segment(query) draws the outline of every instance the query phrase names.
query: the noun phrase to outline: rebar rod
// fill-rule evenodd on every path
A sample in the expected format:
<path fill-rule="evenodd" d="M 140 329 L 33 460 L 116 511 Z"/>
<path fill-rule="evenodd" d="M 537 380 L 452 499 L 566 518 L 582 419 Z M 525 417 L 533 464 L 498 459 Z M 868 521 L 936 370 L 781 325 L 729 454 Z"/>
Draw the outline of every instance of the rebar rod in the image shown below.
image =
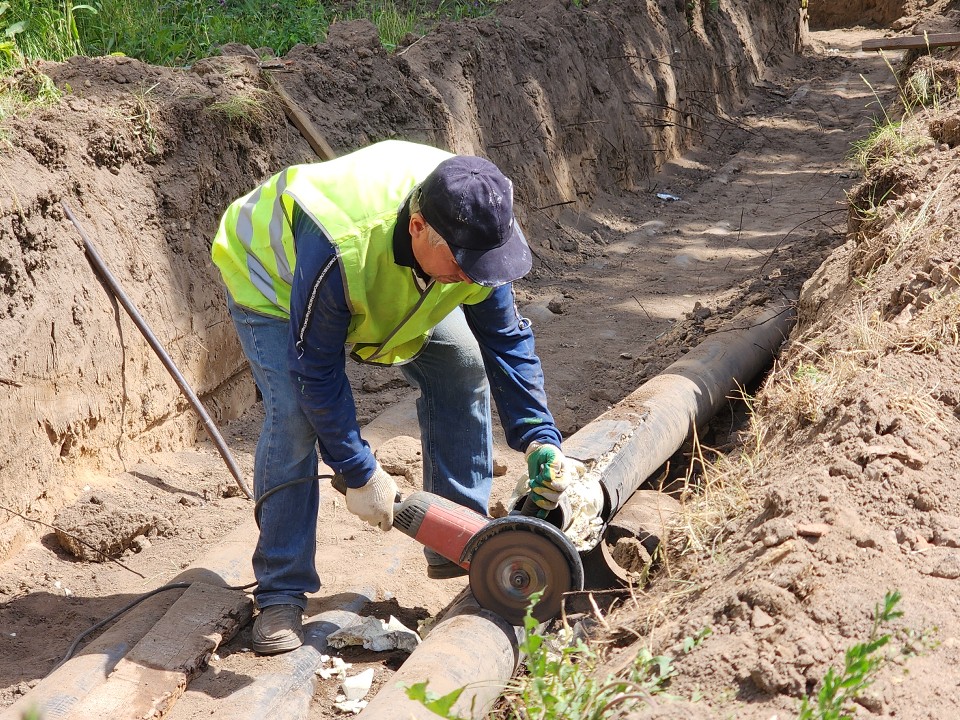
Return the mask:
<path fill-rule="evenodd" d="M 208 435 L 215 445 L 240 489 L 249 499 L 253 499 L 253 494 L 243 479 L 242 474 L 232 454 L 214 422 L 193 390 L 174 362 L 107 266 L 89 237 L 65 201 L 61 201 L 61 205 L 82 238 L 86 254 L 94 270 L 112 295 L 118 300 L 199 416 Z"/>

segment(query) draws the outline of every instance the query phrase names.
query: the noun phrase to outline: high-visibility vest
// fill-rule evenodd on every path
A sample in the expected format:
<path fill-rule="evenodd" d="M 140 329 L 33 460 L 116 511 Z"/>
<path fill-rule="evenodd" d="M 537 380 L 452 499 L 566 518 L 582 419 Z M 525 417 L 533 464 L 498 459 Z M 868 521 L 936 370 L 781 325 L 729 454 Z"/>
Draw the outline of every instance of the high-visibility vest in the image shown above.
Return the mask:
<path fill-rule="evenodd" d="M 289 318 L 290 294 L 296 255 L 290 220 L 295 203 L 316 222 L 336 249 L 352 317 L 346 341 L 353 345 L 351 355 L 361 361 L 382 364 L 399 364 L 416 356 L 429 337 L 430 330 L 457 306 L 479 302 L 490 295 L 491 288 L 466 283 L 430 284 L 425 292 L 420 291 L 410 268 L 395 264 L 393 253 L 393 234 L 400 206 L 412 189 L 451 153 L 427 146 L 396 140 L 382 142 L 327 162 L 293 166 L 279 173 L 227 207 L 212 246 L 212 256 L 234 301 L 256 312 L 282 318 Z"/>

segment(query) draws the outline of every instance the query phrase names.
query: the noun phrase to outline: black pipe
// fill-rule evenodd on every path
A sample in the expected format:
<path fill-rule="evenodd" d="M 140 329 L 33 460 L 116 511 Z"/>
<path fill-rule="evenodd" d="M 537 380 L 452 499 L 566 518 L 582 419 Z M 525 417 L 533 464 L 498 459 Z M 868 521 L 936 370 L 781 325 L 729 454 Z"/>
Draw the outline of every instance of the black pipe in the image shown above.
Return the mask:
<path fill-rule="evenodd" d="M 564 441 L 564 453 L 598 469 L 605 496 L 601 519 L 606 526 L 640 486 L 678 450 L 697 428 L 707 423 L 727 401 L 731 393 L 747 383 L 771 363 L 775 353 L 786 338 L 796 318 L 792 300 L 782 300 L 752 318 L 746 318 L 713 334 L 682 358 L 642 385 L 614 407 Z M 566 520 L 563 516 L 557 518 L 562 527 Z"/>
<path fill-rule="evenodd" d="M 642 385 L 612 408 L 564 441 L 563 450 L 566 455 L 581 461 L 598 473 L 604 496 L 604 506 L 599 515 L 605 528 L 595 539 L 571 538 L 582 554 L 591 551 L 603 536 L 606 527 L 639 487 L 682 446 L 698 427 L 705 425 L 721 408 L 733 391 L 749 382 L 772 362 L 775 353 L 786 338 L 795 320 L 793 300 L 782 300 L 753 317 L 745 318 L 713 334 L 682 358 Z M 560 506 L 545 519 L 565 532 L 572 521 L 561 497 Z M 517 500 L 517 508 L 530 502 L 530 493 Z"/>
<path fill-rule="evenodd" d="M 217 427 L 196 395 L 173 361 L 110 271 L 96 249 L 94 245 L 64 200 L 61 205 L 83 240 L 85 252 L 93 268 L 113 296 L 119 301 L 199 416 L 207 433 L 217 448 L 240 489 L 249 499 L 253 499 L 253 494 L 244 481 L 239 468 Z"/>

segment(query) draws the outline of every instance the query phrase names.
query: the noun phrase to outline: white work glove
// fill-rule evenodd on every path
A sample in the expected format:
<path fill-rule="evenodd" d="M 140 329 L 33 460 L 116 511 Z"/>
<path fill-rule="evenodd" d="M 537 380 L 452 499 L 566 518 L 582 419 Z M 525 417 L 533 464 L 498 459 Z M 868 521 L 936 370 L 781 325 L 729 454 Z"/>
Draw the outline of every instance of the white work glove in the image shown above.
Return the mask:
<path fill-rule="evenodd" d="M 560 496 L 573 482 L 584 475 L 585 469 L 583 464 L 571 458 L 567 458 L 559 448 L 553 445 L 532 442 L 525 453 L 528 466 L 528 484 L 532 501 L 540 508 L 547 511 L 554 510 L 558 505 Z"/>
<path fill-rule="evenodd" d="M 363 486 L 359 488 L 346 488 L 346 503 L 348 510 L 373 526 L 379 526 L 381 530 L 387 531 L 392 528 L 395 501 L 398 493 L 398 489 L 393 479 L 378 463 L 375 471 Z"/>

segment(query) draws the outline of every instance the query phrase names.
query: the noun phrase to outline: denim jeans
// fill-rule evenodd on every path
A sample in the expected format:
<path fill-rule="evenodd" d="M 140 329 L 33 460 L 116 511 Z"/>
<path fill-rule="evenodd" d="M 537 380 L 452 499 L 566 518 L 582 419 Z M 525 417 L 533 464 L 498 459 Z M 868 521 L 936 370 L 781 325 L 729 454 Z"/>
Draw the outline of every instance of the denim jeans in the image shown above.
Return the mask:
<path fill-rule="evenodd" d="M 492 433 L 489 388 L 479 348 L 459 308 L 437 325 L 429 342 L 418 357 L 400 368 L 407 379 L 420 390 L 417 406 L 423 452 L 424 489 L 485 514 L 492 485 Z M 252 312 L 234 303 L 228 295 L 228 308 L 264 403 L 264 422 L 255 453 L 254 492 L 257 498 L 285 482 L 317 474 L 316 433 L 298 403 L 296 390 L 289 374 L 287 356 L 289 321 Z M 277 604 L 294 604 L 306 608 L 306 594 L 316 592 L 321 587 L 314 562 L 320 489 L 316 481 L 287 486 L 266 500 L 260 510 L 260 532 L 252 563 L 258 584 L 254 594 L 259 608 Z M 428 562 L 440 562 L 441 556 L 425 548 Z"/>

